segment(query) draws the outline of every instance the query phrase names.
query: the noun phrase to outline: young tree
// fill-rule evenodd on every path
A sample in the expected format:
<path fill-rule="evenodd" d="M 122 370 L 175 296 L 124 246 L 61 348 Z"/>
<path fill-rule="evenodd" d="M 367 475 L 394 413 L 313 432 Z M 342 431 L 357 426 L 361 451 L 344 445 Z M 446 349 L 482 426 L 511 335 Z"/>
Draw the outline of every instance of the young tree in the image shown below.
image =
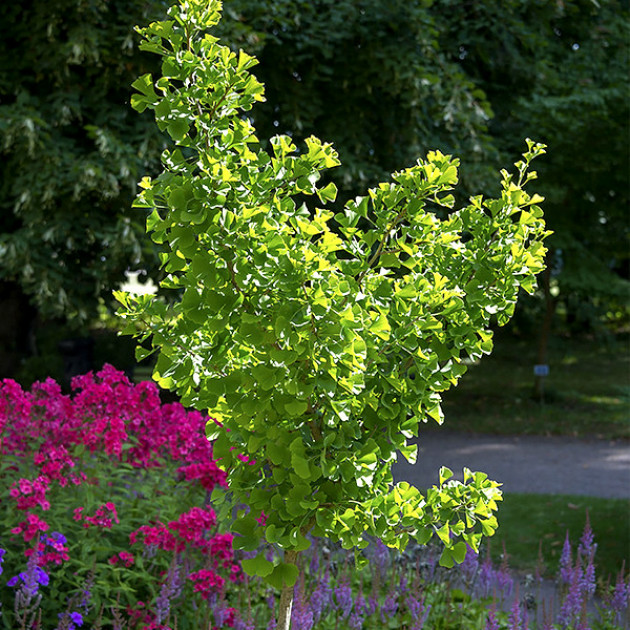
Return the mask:
<path fill-rule="evenodd" d="M 347 204 L 338 214 L 305 203 L 316 197 L 323 206 L 336 198 L 335 184 L 319 185 L 320 173 L 339 164 L 334 147 L 310 136 L 301 155 L 287 135 L 271 138 L 271 153 L 262 150 L 246 112 L 263 97 L 263 87 L 248 71 L 256 60 L 243 52 L 233 53 L 205 31 L 219 22 L 220 1 L 183 0 L 169 10 L 169 18 L 142 29 L 142 48 L 162 56 L 162 77 L 141 76 L 132 103 L 137 110 L 153 109 L 160 130 L 166 130 L 178 147 L 163 154 L 163 171 L 156 179 L 144 178 L 135 206 L 152 210 L 146 226 L 154 242 L 167 246 L 161 262 L 167 277 L 161 286 L 179 292 L 181 300 L 170 306 L 154 297 L 118 294 L 130 332 L 140 337 L 159 353 L 154 375 L 160 385 L 177 391 L 184 403 L 216 414 L 221 422 L 209 422 L 208 437 L 214 440 L 214 454 L 229 472 L 230 493 L 223 504 L 240 507 L 233 524 L 238 548 L 255 551 L 263 540 L 284 550 L 284 561 L 274 564 L 261 553 L 243 563 L 245 569 L 281 589 L 279 628 L 288 629 L 297 554 L 309 546 L 308 533 L 341 541 L 345 548 L 364 548 L 368 533 L 401 550 L 411 537 L 424 544 L 436 535 L 444 546 L 440 562 L 448 566 L 465 558 L 466 543 L 477 550 L 482 535 L 494 533 L 500 489 L 485 474 L 466 471 L 463 483 L 449 479 L 452 473 L 443 468 L 439 485 L 422 494 L 408 483 L 393 484 L 391 468 L 399 452 L 414 461 L 419 424 L 432 418 L 441 423 L 440 395 L 466 371 L 462 358 L 478 358 L 492 349 L 491 317 L 505 324 L 513 311 L 519 287 L 532 292 L 535 274 L 543 268 L 545 230 L 538 195 L 530 196 L 521 187 L 536 175 L 526 171 L 530 160 L 545 150 L 531 141 L 515 176 L 502 172 L 502 194 L 494 200 L 474 196 L 464 208 L 453 210 L 458 161 L 437 151 Z M 446 218 L 439 218 L 436 209 L 446 209 Z"/>

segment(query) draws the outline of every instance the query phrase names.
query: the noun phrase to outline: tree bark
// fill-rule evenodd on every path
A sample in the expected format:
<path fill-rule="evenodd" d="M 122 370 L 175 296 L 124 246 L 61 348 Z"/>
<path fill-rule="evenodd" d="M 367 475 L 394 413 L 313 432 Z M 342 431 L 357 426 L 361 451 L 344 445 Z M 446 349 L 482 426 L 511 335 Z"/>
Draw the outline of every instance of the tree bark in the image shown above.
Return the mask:
<path fill-rule="evenodd" d="M 281 592 L 277 624 L 277 630 L 290 630 L 291 626 L 291 616 L 294 590 L 294 586 L 290 586 L 284 585 Z M 284 556 L 284 562 L 288 564 L 296 564 L 298 551 L 286 550 Z"/>
<path fill-rule="evenodd" d="M 545 298 L 545 313 L 539 337 L 537 356 L 537 365 L 547 365 L 548 357 L 548 349 L 549 339 L 551 335 L 552 324 L 557 304 L 557 299 L 552 295 L 550 283 L 551 277 L 550 252 L 547 259 L 548 263 L 542 277 L 542 286 Z M 542 403 L 544 402 L 544 384 L 546 376 L 540 376 L 535 376 L 534 393 L 536 398 Z"/>
<path fill-rule="evenodd" d="M 32 330 L 32 325 L 36 315 L 36 311 L 31 305 L 28 298 L 22 291 L 20 286 L 16 283 L 5 281 L 0 281 L 0 378 L 13 378 L 20 366 L 22 360 L 33 353 L 31 334 Z"/>

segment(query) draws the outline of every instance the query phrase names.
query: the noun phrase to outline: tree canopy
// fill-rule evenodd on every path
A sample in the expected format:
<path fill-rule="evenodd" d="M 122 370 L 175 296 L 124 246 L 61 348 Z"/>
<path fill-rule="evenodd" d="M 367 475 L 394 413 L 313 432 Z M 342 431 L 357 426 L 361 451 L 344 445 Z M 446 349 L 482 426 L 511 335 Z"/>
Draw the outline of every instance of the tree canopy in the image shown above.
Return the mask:
<path fill-rule="evenodd" d="M 60 316 L 84 320 L 94 315 L 98 298 L 110 296 L 112 285 L 121 281 L 127 268 L 156 263 L 146 256 L 138 239 L 139 221 L 133 219 L 130 209 L 138 175 L 157 163 L 162 141 L 148 121 L 128 110 L 130 84 L 137 72 L 147 68 L 145 58 L 139 56 L 132 28 L 135 21 L 150 19 L 157 5 L 138 0 L 119 2 L 57 0 L 53 2 L 34 0 L 22 3 L 2 3 L 0 15 L 3 31 L 0 41 L 0 194 L 0 279 L 18 284 L 44 317 Z"/>
<path fill-rule="evenodd" d="M 289 130 L 298 146 L 313 133 L 334 142 L 343 164 L 331 177 L 340 190 L 339 204 L 435 147 L 462 159 L 460 200 L 475 191 L 498 192 L 491 173 L 517 159 L 525 136 L 547 143 L 550 151 L 540 166 L 541 191 L 547 198 L 556 288 L 565 299 L 583 303 L 595 296 L 617 301 L 627 289 L 628 141 L 628 3 L 621 0 L 463 2 L 452 0 L 315 0 L 226 0 L 220 35 L 235 48 L 241 47 L 261 59 L 255 75 L 267 85 L 267 101 L 251 115 L 263 140 Z M 168 140 L 146 118 L 128 110 L 133 76 L 153 69 L 154 59 L 139 51 L 133 25 L 150 21 L 165 9 L 161 0 L 31 0 L 17 4 L 1 3 L 0 22 L 0 299 L 6 312 L 8 295 L 18 293 L 45 318 L 58 317 L 78 322 L 89 320 L 130 268 L 156 273 L 158 257 L 138 240 L 145 216 L 129 210 L 139 173 L 155 171 Z"/>

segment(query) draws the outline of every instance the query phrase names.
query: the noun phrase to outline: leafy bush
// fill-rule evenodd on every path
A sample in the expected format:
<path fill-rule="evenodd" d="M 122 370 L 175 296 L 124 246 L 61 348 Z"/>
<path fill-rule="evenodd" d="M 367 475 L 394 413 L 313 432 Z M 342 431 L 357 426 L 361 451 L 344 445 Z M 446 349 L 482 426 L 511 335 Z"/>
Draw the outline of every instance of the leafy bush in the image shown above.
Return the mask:
<path fill-rule="evenodd" d="M 366 533 L 402 550 L 411 538 L 422 544 L 436 537 L 444 547 L 440 562 L 447 566 L 463 561 L 467 544 L 477 550 L 482 537 L 494 534 L 500 490 L 484 473 L 466 471 L 463 484 L 443 470 L 439 485 L 423 493 L 407 483 L 394 484 L 391 467 L 399 452 L 413 463 L 420 422 L 442 421 L 441 395 L 466 372 L 465 358 L 479 358 L 492 350 L 491 320 L 505 325 L 512 315 L 520 288 L 531 293 L 545 260 L 545 225 L 539 196 L 523 189 L 536 176 L 528 167 L 545 149 L 531 140 L 513 175 L 503 170 L 498 198 L 471 197 L 464 207 L 454 207 L 459 161 L 436 150 L 333 213 L 336 196 L 336 185 L 326 182 L 327 171 L 340 164 L 336 150 L 316 137 L 308 137 L 301 152 L 288 135 L 274 136 L 264 149 L 247 113 L 264 98 L 264 87 L 249 71 L 257 61 L 242 51 L 236 54 L 207 32 L 220 20 L 221 3 L 217 0 L 181 0 L 167 11 L 168 18 L 137 30 L 144 36 L 140 48 L 162 57 L 161 77 L 139 76 L 131 103 L 137 111 L 153 110 L 158 128 L 169 134 L 177 147 L 164 152 L 160 176 L 143 178 L 135 206 L 148 210 L 147 231 L 162 248 L 163 288 L 179 299 L 170 305 L 159 296 L 132 296 L 118 292 L 127 331 L 152 347 L 139 349 L 138 359 L 157 352 L 154 377 L 161 386 L 176 391 L 184 403 L 219 414 L 223 426 L 211 425 L 207 434 L 216 437 L 215 452 L 228 473 L 230 491 L 223 509 L 233 517 L 239 549 L 254 551 L 263 539 L 286 551 L 272 562 L 260 555 L 243 563 L 243 569 L 282 590 L 280 628 L 287 630 L 298 554 L 310 546 L 306 534 L 342 542 L 345 548 L 364 548 Z M 247 503 L 250 512 L 233 509 Z"/>
<path fill-rule="evenodd" d="M 218 531 L 216 515 L 207 502 L 213 487 L 225 485 L 225 473 L 217 468 L 203 430 L 208 419 L 197 412 L 188 412 L 178 403 L 161 405 L 155 384 L 146 382 L 135 385 L 109 365 L 95 376 L 91 373 L 73 379 L 73 396 L 66 396 L 52 379 L 34 385 L 28 393 L 12 380 L 0 382 L 0 546 L 3 550 L 4 581 L 0 583 L 1 620 L 6 628 L 70 628 L 80 618 L 95 627 L 117 627 L 122 614 L 129 617 L 131 629 L 154 620 L 158 625 L 169 618 L 170 601 L 183 598 L 192 605 L 179 615 L 178 628 L 197 628 L 209 613 L 203 602 L 224 592 L 226 580 L 236 582 L 242 579 L 240 564 L 233 557 L 231 534 Z"/>

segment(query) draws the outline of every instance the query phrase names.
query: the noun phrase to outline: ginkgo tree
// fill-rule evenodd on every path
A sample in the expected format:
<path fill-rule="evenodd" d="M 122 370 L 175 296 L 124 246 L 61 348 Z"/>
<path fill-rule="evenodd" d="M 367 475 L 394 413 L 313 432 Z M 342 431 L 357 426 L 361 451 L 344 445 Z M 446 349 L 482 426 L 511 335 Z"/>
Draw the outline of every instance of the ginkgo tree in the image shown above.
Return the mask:
<path fill-rule="evenodd" d="M 162 55 L 162 76 L 140 76 L 131 105 L 138 110 L 153 109 L 158 127 L 169 134 L 176 146 L 162 155 L 163 171 L 156 179 L 143 178 L 135 206 L 149 210 L 147 230 L 162 247 L 163 286 L 179 298 L 168 303 L 157 297 L 118 294 L 128 331 L 140 337 L 139 357 L 157 351 L 154 377 L 161 386 L 177 391 L 183 403 L 211 413 L 207 436 L 214 441 L 214 455 L 228 471 L 229 492 L 222 499 L 234 516 L 235 547 L 253 552 L 266 542 L 283 551 L 282 560 L 269 561 L 262 552 L 243 562 L 243 568 L 281 590 L 278 628 L 289 628 L 298 553 L 310 546 L 308 534 L 338 541 L 346 548 L 363 549 L 372 535 L 394 548 L 403 549 L 411 537 L 422 544 L 437 536 L 443 546 L 441 563 L 449 566 L 464 559 L 467 544 L 477 550 L 482 536 L 495 532 L 499 485 L 480 472 L 465 471 L 463 484 L 442 468 L 439 485 L 424 492 L 404 482 L 394 485 L 391 468 L 399 452 L 413 463 L 420 422 L 441 421 L 440 395 L 466 371 L 465 358 L 476 359 L 492 351 L 491 319 L 506 324 L 513 311 L 519 288 L 531 292 L 543 266 L 545 229 L 539 196 L 526 193 L 522 186 L 536 175 L 527 166 L 544 148 L 531 142 L 513 175 L 503 171 L 499 198 L 474 197 L 458 210 L 449 191 L 458 183 L 458 160 L 435 151 L 334 213 L 324 207 L 336 199 L 335 185 L 320 183 L 320 173 L 339 164 L 335 148 L 311 136 L 300 153 L 288 136 L 275 136 L 264 150 L 245 112 L 263 98 L 263 87 L 249 71 L 256 60 L 241 51 L 237 55 L 206 31 L 221 19 L 218 0 L 183 0 L 169 10 L 167 19 L 140 29 L 143 49 Z"/>

